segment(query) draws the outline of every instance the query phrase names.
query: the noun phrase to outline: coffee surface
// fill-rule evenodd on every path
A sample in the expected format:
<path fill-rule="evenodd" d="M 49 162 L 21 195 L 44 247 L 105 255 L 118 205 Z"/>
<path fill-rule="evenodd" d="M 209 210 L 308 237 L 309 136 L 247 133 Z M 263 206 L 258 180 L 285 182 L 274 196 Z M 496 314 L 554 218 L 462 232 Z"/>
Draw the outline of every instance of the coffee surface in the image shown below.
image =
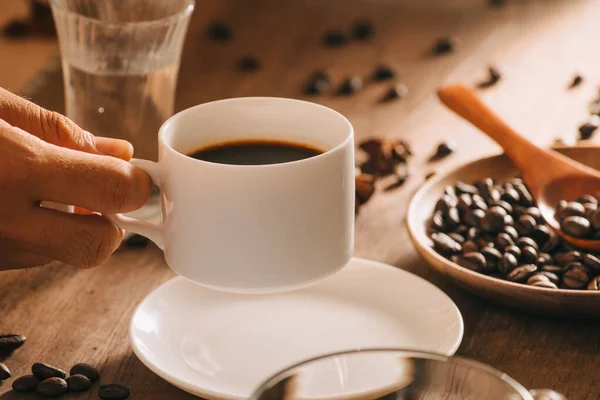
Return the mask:
<path fill-rule="evenodd" d="M 245 141 L 233 141 L 202 148 L 188 155 L 196 159 L 215 163 L 235 165 L 263 165 L 283 163 L 296 161 L 316 156 L 323 153 L 324 151 L 302 144 L 288 142 L 265 140 L 249 140 Z"/>

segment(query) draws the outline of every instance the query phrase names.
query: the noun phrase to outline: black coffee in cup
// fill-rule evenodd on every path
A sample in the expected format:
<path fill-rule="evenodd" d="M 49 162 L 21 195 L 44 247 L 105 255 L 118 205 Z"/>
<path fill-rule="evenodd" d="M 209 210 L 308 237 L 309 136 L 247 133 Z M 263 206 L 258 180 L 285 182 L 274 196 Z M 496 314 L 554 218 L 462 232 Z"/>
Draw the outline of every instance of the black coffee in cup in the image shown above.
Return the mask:
<path fill-rule="evenodd" d="M 305 159 L 316 156 L 323 153 L 323 151 L 313 147 L 303 144 L 272 140 L 247 140 L 243 141 L 231 141 L 202 148 L 188 155 L 199 160 L 222 164 L 241 165 L 263 165 L 285 163 Z"/>

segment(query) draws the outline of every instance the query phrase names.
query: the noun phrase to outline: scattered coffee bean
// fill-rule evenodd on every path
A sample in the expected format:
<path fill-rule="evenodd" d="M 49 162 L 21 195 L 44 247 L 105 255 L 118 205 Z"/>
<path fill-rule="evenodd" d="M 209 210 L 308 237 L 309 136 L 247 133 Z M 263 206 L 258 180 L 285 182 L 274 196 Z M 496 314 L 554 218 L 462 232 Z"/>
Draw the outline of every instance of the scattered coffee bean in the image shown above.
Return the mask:
<path fill-rule="evenodd" d="M 339 87 L 336 94 L 346 96 L 352 95 L 361 90 L 363 85 L 362 78 L 359 76 L 352 76 L 345 79 Z"/>
<path fill-rule="evenodd" d="M 246 56 L 242 58 L 241 58 L 238 64 L 239 68 L 243 71 L 250 72 L 254 72 L 260 69 L 261 68 L 261 64 L 259 60 L 255 57 L 253 56 Z"/>
<path fill-rule="evenodd" d="M 370 39 L 374 35 L 375 29 L 373 22 L 366 20 L 360 20 L 353 23 L 351 31 L 352 37 L 357 40 L 366 40 Z"/>
<path fill-rule="evenodd" d="M 332 30 L 325 32 L 322 39 L 322 43 L 326 46 L 331 47 L 340 47 L 346 44 L 348 40 L 346 36 L 342 31 L 336 30 Z"/>
<path fill-rule="evenodd" d="M 65 371 L 45 363 L 34 363 L 32 366 L 32 372 L 35 377 L 42 381 L 48 378 L 55 377 L 61 378 L 65 379 L 66 375 Z"/>
<path fill-rule="evenodd" d="M 476 252 L 471 253 L 467 253 L 460 257 L 459 256 L 458 264 L 467 269 L 474 271 L 480 272 L 486 269 L 486 260 L 483 254 Z"/>
<path fill-rule="evenodd" d="M 68 387 L 67 383 L 63 378 L 55 377 L 51 377 L 42 381 L 38 384 L 36 389 L 37 393 L 43 396 L 48 397 L 58 397 L 64 394 L 68 391 Z"/>
<path fill-rule="evenodd" d="M 5 364 L 1 363 L 0 364 L 0 381 L 6 380 L 12 377 L 11 373 L 9 369 Z"/>
<path fill-rule="evenodd" d="M 94 367 L 88 364 L 84 363 L 78 363 L 73 366 L 70 370 L 70 375 L 82 375 L 86 377 L 92 381 L 96 381 L 100 378 L 100 374 L 98 370 Z"/>
<path fill-rule="evenodd" d="M 580 289 L 587 286 L 590 280 L 590 276 L 589 269 L 580 263 L 578 262 L 574 262 L 565 266 L 563 274 L 563 283 L 567 288 L 574 289 Z"/>
<path fill-rule="evenodd" d="M 92 386 L 92 381 L 87 377 L 83 375 L 79 374 L 70 375 L 66 380 L 68 387 L 69 392 L 83 392 L 88 390 Z"/>
<path fill-rule="evenodd" d="M 572 79 L 568 87 L 570 89 L 574 88 L 578 86 L 582 83 L 584 79 L 581 75 L 577 74 L 572 78 Z"/>
<path fill-rule="evenodd" d="M 30 36 L 33 32 L 33 27 L 30 22 L 25 20 L 18 19 L 11 21 L 2 28 L 2 36 L 13 39 L 19 39 L 24 38 Z"/>
<path fill-rule="evenodd" d="M 561 229 L 567 234 L 574 237 L 579 238 L 585 238 L 589 236 L 591 232 L 591 225 L 589 221 L 583 217 L 576 216 L 572 216 L 564 219 L 561 224 Z"/>
<path fill-rule="evenodd" d="M 506 2 L 506 0 L 489 0 L 488 3 L 491 7 L 498 8 L 505 6 Z"/>
<path fill-rule="evenodd" d="M 532 274 L 538 270 L 537 266 L 533 264 L 526 264 L 512 270 L 507 276 L 507 279 L 514 282 L 521 282 L 527 280 Z"/>
<path fill-rule="evenodd" d="M 213 21 L 209 26 L 207 30 L 207 34 L 210 39 L 216 41 L 228 41 L 233 37 L 233 32 L 230 26 L 226 23 L 222 21 Z"/>
<path fill-rule="evenodd" d="M 588 290 L 600 290 L 600 276 L 598 276 L 593 279 L 590 282 L 587 287 Z"/>
<path fill-rule="evenodd" d="M 387 175 L 396 172 L 397 165 L 406 163 L 411 154 L 409 146 L 405 141 L 393 138 L 375 139 L 371 138 L 360 143 L 359 147 L 369 155 L 368 160 L 361 165 L 362 172 L 371 174 L 382 175 Z"/>
<path fill-rule="evenodd" d="M 35 391 L 39 382 L 39 381 L 35 376 L 31 375 L 26 375 L 18 378 L 12 383 L 12 388 L 15 392 L 22 393 L 29 393 Z"/>
<path fill-rule="evenodd" d="M 437 40 L 433 47 L 433 53 L 438 55 L 450 53 L 456 50 L 458 44 L 458 40 L 453 37 L 444 37 Z"/>
<path fill-rule="evenodd" d="M 431 156 L 430 161 L 440 160 L 441 159 L 446 157 L 452 153 L 456 150 L 457 146 L 456 142 L 449 140 L 450 141 L 445 141 L 439 144 L 436 149 L 435 153 Z"/>
<path fill-rule="evenodd" d="M 382 99 L 383 102 L 386 102 L 398 99 L 405 97 L 408 92 L 408 90 L 407 86 L 403 83 L 399 83 L 388 89 L 388 90 L 384 95 Z"/>
<path fill-rule="evenodd" d="M 579 126 L 578 130 L 579 132 L 579 140 L 589 140 L 593 135 L 597 129 L 600 124 L 600 117 L 596 115 L 591 115 L 588 121 Z"/>
<path fill-rule="evenodd" d="M 374 176 L 367 174 L 361 174 L 355 176 L 355 185 L 356 197 L 360 205 L 365 204 L 372 196 L 375 191 L 374 180 L 375 182 Z"/>
<path fill-rule="evenodd" d="M 317 70 L 311 74 L 304 88 L 304 93 L 308 95 L 319 95 L 327 91 L 331 86 L 331 78 L 329 74 L 326 70 Z"/>
<path fill-rule="evenodd" d="M 123 400 L 129 397 L 130 393 L 129 389 L 127 387 L 117 384 L 108 384 L 100 386 L 98 390 L 98 396 L 103 400 Z"/>
<path fill-rule="evenodd" d="M 11 352 L 19 348 L 25 343 L 26 339 L 24 335 L 13 333 L 7 334 L 0 334 L 0 352 Z"/>
<path fill-rule="evenodd" d="M 500 73 L 495 67 L 491 66 L 489 67 L 488 68 L 488 76 L 485 80 L 478 83 L 477 87 L 481 89 L 487 88 L 495 85 L 501 78 L 502 77 Z"/>
<path fill-rule="evenodd" d="M 127 247 L 134 248 L 143 248 L 145 247 L 149 244 L 150 240 L 142 235 L 134 234 L 125 240 L 125 244 Z"/>
<path fill-rule="evenodd" d="M 377 81 L 385 81 L 393 79 L 397 76 L 397 74 L 396 70 L 389 66 L 385 65 L 379 65 L 373 72 L 372 76 L 372 80 Z"/>

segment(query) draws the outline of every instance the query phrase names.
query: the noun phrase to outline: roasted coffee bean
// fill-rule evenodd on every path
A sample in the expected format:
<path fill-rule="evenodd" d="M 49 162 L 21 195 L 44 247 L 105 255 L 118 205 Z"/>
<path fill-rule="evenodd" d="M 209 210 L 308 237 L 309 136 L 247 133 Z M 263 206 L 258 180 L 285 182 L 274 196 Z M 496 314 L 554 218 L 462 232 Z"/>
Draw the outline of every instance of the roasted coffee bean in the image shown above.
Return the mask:
<path fill-rule="evenodd" d="M 207 35 L 211 40 L 218 41 L 228 41 L 232 38 L 233 34 L 232 28 L 227 23 L 220 21 L 213 21 L 209 26 L 207 30 Z"/>
<path fill-rule="evenodd" d="M 503 230 L 503 232 L 507 234 L 515 241 L 519 238 L 519 235 L 517 231 L 514 227 L 510 226 L 505 226 Z"/>
<path fill-rule="evenodd" d="M 591 115 L 588 120 L 588 121 L 579 126 L 578 130 L 579 132 L 579 140 L 587 140 L 591 138 L 597 129 L 600 124 L 600 118 L 596 115 Z"/>
<path fill-rule="evenodd" d="M 435 250 L 442 254 L 449 255 L 459 253 L 462 249 L 461 245 L 445 234 L 443 233 L 436 233 L 431 236 L 432 242 L 433 240 Z"/>
<path fill-rule="evenodd" d="M 557 214 L 558 219 L 562 221 L 568 217 L 574 216 L 578 216 L 582 217 L 585 216 L 585 209 L 582 204 L 575 202 L 567 202 L 569 203 L 560 202 L 558 207 Z"/>
<path fill-rule="evenodd" d="M 583 82 L 583 78 L 581 75 L 577 74 L 576 74 L 572 79 L 568 87 L 570 89 L 574 88 L 578 86 Z"/>
<path fill-rule="evenodd" d="M 498 265 L 498 270 L 505 275 L 509 273 L 517 267 L 518 265 L 517 257 L 513 254 L 506 252 L 502 257 Z"/>
<path fill-rule="evenodd" d="M 593 217 L 595 211 L 597 211 L 598 207 L 598 205 L 593 203 L 584 203 L 585 213 L 585 218 L 589 220 Z"/>
<path fill-rule="evenodd" d="M 459 258 L 458 264 L 463 267 L 473 271 L 480 272 L 484 271 L 486 268 L 486 259 L 482 253 L 476 252 L 468 253 L 463 255 L 463 256 Z"/>
<path fill-rule="evenodd" d="M 492 201 L 490 204 L 490 206 L 498 206 L 503 208 L 508 212 L 506 213 L 511 214 L 513 211 L 513 207 L 507 202 L 503 200 L 495 200 L 497 201 Z"/>
<path fill-rule="evenodd" d="M 586 266 L 592 270 L 596 272 L 600 272 L 600 259 L 597 257 L 593 255 L 588 253 L 584 253 L 582 259 L 582 263 Z"/>
<path fill-rule="evenodd" d="M 98 396 L 103 400 L 123 400 L 129 397 L 130 392 L 128 388 L 124 386 L 117 384 L 108 384 L 100 386 L 98 390 Z"/>
<path fill-rule="evenodd" d="M 68 387 L 69 392 L 83 392 L 88 390 L 92 386 L 92 381 L 87 377 L 83 375 L 79 374 L 70 375 L 66 380 Z"/>
<path fill-rule="evenodd" d="M 521 216 L 527 214 L 527 207 L 524 207 L 520 205 L 513 205 L 513 211 L 512 215 L 514 215 L 514 217 L 518 219 Z"/>
<path fill-rule="evenodd" d="M 489 0 L 488 3 L 490 6 L 491 7 L 495 8 L 499 8 L 503 7 L 506 3 L 506 0 Z"/>
<path fill-rule="evenodd" d="M 445 37 L 438 39 L 433 48 L 433 54 L 445 54 L 453 52 L 457 48 L 458 43 L 457 39 L 453 37 Z"/>
<path fill-rule="evenodd" d="M 466 223 L 470 226 L 474 227 L 479 228 L 483 219 L 486 215 L 486 212 L 477 208 L 466 213 L 464 219 Z"/>
<path fill-rule="evenodd" d="M 403 83 L 398 83 L 389 88 L 382 98 L 382 101 L 385 102 L 403 98 L 404 97 L 408 94 L 408 87 Z"/>
<path fill-rule="evenodd" d="M 453 140 L 450 140 L 442 142 L 437 146 L 435 153 L 431 156 L 430 160 L 438 160 L 446 157 L 452 153 L 456 150 L 457 146 L 456 142 L 452 141 Z"/>
<path fill-rule="evenodd" d="M 472 204 L 472 197 L 468 194 L 461 194 L 458 199 L 457 207 L 461 214 L 463 215 L 470 211 Z"/>
<path fill-rule="evenodd" d="M 20 19 L 15 19 L 6 24 L 2 29 L 2 36 L 12 39 L 17 39 L 24 38 L 30 36 L 33 32 L 33 25 L 28 21 Z"/>
<path fill-rule="evenodd" d="M 360 21 L 355 21 L 352 27 L 351 32 L 353 38 L 357 40 L 366 40 L 370 39 L 374 35 L 375 29 L 373 22 L 366 20 L 358 20 Z"/>
<path fill-rule="evenodd" d="M 525 211 L 526 214 L 531 216 L 539 223 L 543 223 L 544 221 L 543 215 L 542 215 L 540 210 L 536 207 L 528 207 Z"/>
<path fill-rule="evenodd" d="M 525 246 L 521 249 L 522 253 L 522 254 L 521 258 L 524 263 L 529 264 L 535 264 L 537 261 L 538 255 L 537 250 L 530 246 Z"/>
<path fill-rule="evenodd" d="M 548 253 L 552 252 L 556 247 L 560 244 L 561 240 L 559 236 L 553 234 L 550 238 L 541 248 L 542 251 Z"/>
<path fill-rule="evenodd" d="M 66 375 L 65 371 L 45 363 L 34 363 L 32 366 L 32 371 L 33 375 L 40 380 L 44 380 L 48 378 L 55 377 L 61 378 L 65 379 Z"/>
<path fill-rule="evenodd" d="M 487 238 L 481 238 L 476 241 L 479 247 L 479 248 L 492 247 L 494 246 L 494 243 L 491 241 L 487 240 Z"/>
<path fill-rule="evenodd" d="M 449 238 L 450 237 L 458 243 L 462 245 L 465 241 L 465 238 L 461 235 L 455 232 L 450 232 L 452 233 L 448 233 Z"/>
<path fill-rule="evenodd" d="M 528 237 L 522 237 L 517 240 L 517 246 L 521 248 L 522 251 L 524 247 L 529 246 L 533 247 L 534 249 L 538 250 L 539 248 L 536 242 L 532 239 Z"/>
<path fill-rule="evenodd" d="M 458 209 L 454 207 L 449 210 L 448 214 L 445 219 L 444 223 L 445 223 L 446 230 L 451 231 L 455 230 L 458 226 L 460 223 L 460 219 Z"/>
<path fill-rule="evenodd" d="M 542 252 L 539 252 L 538 254 L 538 258 L 537 262 L 540 267 L 543 265 L 550 264 L 554 264 L 554 260 L 552 256 L 550 254 Z"/>
<path fill-rule="evenodd" d="M 509 246 L 504 249 L 505 253 L 509 253 L 513 255 L 514 255 L 517 260 L 521 258 L 522 253 L 521 249 L 517 246 Z"/>
<path fill-rule="evenodd" d="M 252 56 L 245 56 L 240 59 L 238 63 L 240 70 L 248 72 L 253 72 L 259 70 L 261 67 L 261 62 L 256 57 Z"/>
<path fill-rule="evenodd" d="M 35 391 L 39 381 L 35 376 L 31 375 L 27 375 L 17 378 L 12 384 L 12 388 L 15 392 L 22 393 L 29 393 Z"/>
<path fill-rule="evenodd" d="M 513 226 L 514 228 L 514 220 L 512 216 L 510 215 L 506 215 L 504 218 L 504 222 L 505 226 Z"/>
<path fill-rule="evenodd" d="M 435 212 L 431 220 L 431 227 L 435 229 L 437 231 L 445 231 L 445 226 L 444 219 L 443 215 L 441 211 L 436 211 L 438 212 Z M 357 195 L 357 199 L 360 203 L 360 200 Z"/>
<path fill-rule="evenodd" d="M 598 204 L 598 200 L 593 196 L 588 194 L 586 194 L 577 198 L 576 201 L 577 202 L 585 205 L 587 203 Z"/>
<path fill-rule="evenodd" d="M 517 204 L 520 198 L 518 193 L 515 189 L 511 188 L 512 189 L 505 190 L 501 195 L 501 199 L 510 204 Z"/>
<path fill-rule="evenodd" d="M 503 251 L 508 247 L 510 246 L 514 246 L 514 242 L 511 236 L 506 233 L 502 232 L 497 235 L 495 242 L 497 248 Z"/>
<path fill-rule="evenodd" d="M 68 391 L 68 387 L 67 383 L 63 378 L 55 377 L 51 377 L 44 380 L 37 385 L 36 392 L 41 395 L 47 397 L 58 397 L 64 394 Z"/>
<path fill-rule="evenodd" d="M 564 232 L 570 236 L 578 238 L 585 238 L 589 236 L 591 232 L 591 225 L 589 221 L 583 217 L 575 216 L 571 216 L 564 219 L 561 224 L 561 228 Z"/>
<path fill-rule="evenodd" d="M 467 235 L 470 228 L 466 225 L 462 224 L 455 229 L 455 233 L 457 233 L 464 237 Z"/>
<path fill-rule="evenodd" d="M 469 229 L 469 230 L 467 233 L 467 238 L 470 240 L 474 240 L 479 239 L 481 231 L 477 228 L 473 227 Z"/>
<path fill-rule="evenodd" d="M 6 380 L 12 377 L 11 373 L 9 369 L 5 364 L 1 363 L 0 364 L 0 381 Z"/>
<path fill-rule="evenodd" d="M 345 79 L 339 87 L 336 94 L 346 96 L 352 95 L 361 90 L 363 85 L 362 78 L 359 76 L 352 76 Z"/>
<path fill-rule="evenodd" d="M 398 75 L 397 74 L 396 70 L 389 66 L 385 65 L 379 65 L 373 72 L 372 76 L 372 80 L 377 81 L 385 81 L 390 80 L 396 77 Z"/>
<path fill-rule="evenodd" d="M 374 176 L 369 174 L 360 174 L 355 176 L 355 190 L 357 198 L 359 201 L 360 205 L 364 204 L 371 198 L 375 191 L 375 185 L 374 187 L 375 180 Z"/>
<path fill-rule="evenodd" d="M 477 195 L 478 191 L 476 187 L 473 185 L 471 185 L 461 181 L 457 181 L 455 185 L 456 191 L 459 194 L 467 194 L 473 196 L 473 195 Z"/>
<path fill-rule="evenodd" d="M 100 374 L 98 370 L 94 367 L 88 364 L 84 363 L 78 363 L 73 366 L 70 370 L 70 375 L 77 375 L 77 374 L 85 376 L 92 381 L 96 381 L 100 378 Z"/>
<path fill-rule="evenodd" d="M 547 271 L 543 271 L 542 269 L 542 271 L 535 273 L 537 274 L 541 274 L 545 276 L 552 282 L 556 284 L 560 283 L 560 279 L 558 275 L 554 273 Z"/>
<path fill-rule="evenodd" d="M 587 286 L 590 280 L 590 276 L 589 269 L 580 263 L 578 262 L 574 262 L 565 266 L 562 279 L 563 283 L 567 288 L 574 289 L 579 289 Z"/>
<path fill-rule="evenodd" d="M 477 87 L 482 89 L 490 87 L 495 85 L 501 78 L 501 74 L 495 67 L 491 66 L 490 66 L 487 71 L 488 75 L 486 79 L 482 81 L 477 84 Z"/>
<path fill-rule="evenodd" d="M 323 80 L 311 79 L 305 84 L 303 92 L 307 95 L 319 95 L 324 93 L 330 88 L 331 84 Z"/>
<path fill-rule="evenodd" d="M 597 276 L 590 281 L 587 287 L 588 290 L 600 290 L 600 276 Z"/>
<path fill-rule="evenodd" d="M 540 248 L 544 246 L 544 245 L 554 234 L 550 228 L 549 228 L 545 225 L 537 225 L 533 230 L 531 234 L 531 236 L 536 243 L 537 243 Z"/>
<path fill-rule="evenodd" d="M 322 38 L 322 42 L 325 46 L 332 47 L 340 47 L 346 44 L 348 40 L 345 34 L 338 30 L 330 30 L 324 33 Z"/>
<path fill-rule="evenodd" d="M 22 346 L 26 342 L 26 337 L 23 335 L 15 333 L 9 333 L 7 334 L 0 334 L 0 352 L 11 352 Z"/>
<path fill-rule="evenodd" d="M 550 282 L 550 279 L 546 276 L 541 273 L 542 272 L 537 272 L 530 277 L 528 278 L 527 283 L 528 285 L 532 285 L 538 282 L 544 281 L 546 282 Z"/>
<path fill-rule="evenodd" d="M 516 230 L 520 235 L 525 236 L 532 234 L 537 224 L 535 218 L 527 214 L 525 214 L 520 216 L 515 225 Z"/>
<path fill-rule="evenodd" d="M 490 273 L 495 271 L 499 263 L 503 256 L 502 253 L 493 247 L 487 246 L 481 250 L 481 254 L 483 254 L 486 260 L 486 269 L 485 267 L 486 272 Z"/>
<path fill-rule="evenodd" d="M 472 197 L 473 203 L 472 209 L 477 209 L 485 211 L 489 208 L 488 207 L 486 203 L 480 196 L 475 195 Z"/>
<path fill-rule="evenodd" d="M 526 280 L 534 273 L 538 270 L 537 266 L 533 264 L 526 264 L 512 270 L 507 276 L 507 279 L 514 282 L 521 282 Z"/>
<path fill-rule="evenodd" d="M 548 281 L 540 281 L 535 283 L 531 286 L 546 288 L 551 289 L 558 289 L 558 287 L 555 283 Z"/>
<path fill-rule="evenodd" d="M 136 234 L 132 234 L 132 235 L 124 241 L 125 245 L 130 248 L 143 248 L 147 246 L 149 244 L 150 240 L 147 238 L 141 235 Z"/>
<path fill-rule="evenodd" d="M 545 265 L 540 269 L 544 272 L 547 272 L 555 274 L 559 274 L 562 273 L 563 267 L 556 265 Z"/>
<path fill-rule="evenodd" d="M 595 230 L 600 230 L 600 209 L 593 213 L 590 219 L 592 226 Z"/>
<path fill-rule="evenodd" d="M 496 206 L 491 206 L 485 214 L 481 221 L 481 229 L 485 231 L 493 233 L 502 231 L 502 230 L 505 225 L 505 217 L 508 213 L 502 207 Z"/>
<path fill-rule="evenodd" d="M 519 195 L 519 203 L 524 206 L 527 207 L 532 205 L 534 201 L 529 191 L 525 185 L 521 183 L 522 184 L 515 184 L 513 185 L 514 189 Z"/>
<path fill-rule="evenodd" d="M 578 251 L 568 251 L 570 252 L 555 253 L 554 258 L 559 265 L 561 266 L 565 266 L 567 264 L 574 262 L 578 262 L 582 261 L 582 254 Z"/>
<path fill-rule="evenodd" d="M 476 243 L 472 240 L 466 240 L 462 245 L 462 251 L 465 253 L 469 253 L 478 251 L 479 248 L 478 247 Z"/>

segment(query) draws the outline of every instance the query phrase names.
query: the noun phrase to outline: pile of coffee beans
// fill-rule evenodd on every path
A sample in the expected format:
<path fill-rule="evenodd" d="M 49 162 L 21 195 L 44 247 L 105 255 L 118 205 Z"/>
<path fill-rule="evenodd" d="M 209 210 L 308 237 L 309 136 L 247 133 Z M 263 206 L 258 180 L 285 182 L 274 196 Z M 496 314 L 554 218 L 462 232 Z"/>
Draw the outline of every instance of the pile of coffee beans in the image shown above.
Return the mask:
<path fill-rule="evenodd" d="M 556 218 L 560 223 L 562 231 L 575 238 L 586 239 L 600 240 L 600 211 L 598 208 L 599 201 L 596 197 L 589 195 L 584 195 L 572 202 L 560 201 L 555 211 Z"/>
<path fill-rule="evenodd" d="M 561 240 L 545 222 L 528 189 L 520 178 L 513 178 L 502 181 L 486 178 L 475 181 L 471 184 L 459 181 L 453 186 L 447 186 L 436 204 L 428 226 L 428 233 L 435 251 L 464 268 L 501 279 L 549 289 L 577 289 L 600 290 L 600 258 L 593 254 L 580 250 Z M 578 201 L 578 206 L 569 207 L 569 211 L 562 210 L 565 220 L 570 217 L 571 207 L 580 211 L 586 207 Z"/>

